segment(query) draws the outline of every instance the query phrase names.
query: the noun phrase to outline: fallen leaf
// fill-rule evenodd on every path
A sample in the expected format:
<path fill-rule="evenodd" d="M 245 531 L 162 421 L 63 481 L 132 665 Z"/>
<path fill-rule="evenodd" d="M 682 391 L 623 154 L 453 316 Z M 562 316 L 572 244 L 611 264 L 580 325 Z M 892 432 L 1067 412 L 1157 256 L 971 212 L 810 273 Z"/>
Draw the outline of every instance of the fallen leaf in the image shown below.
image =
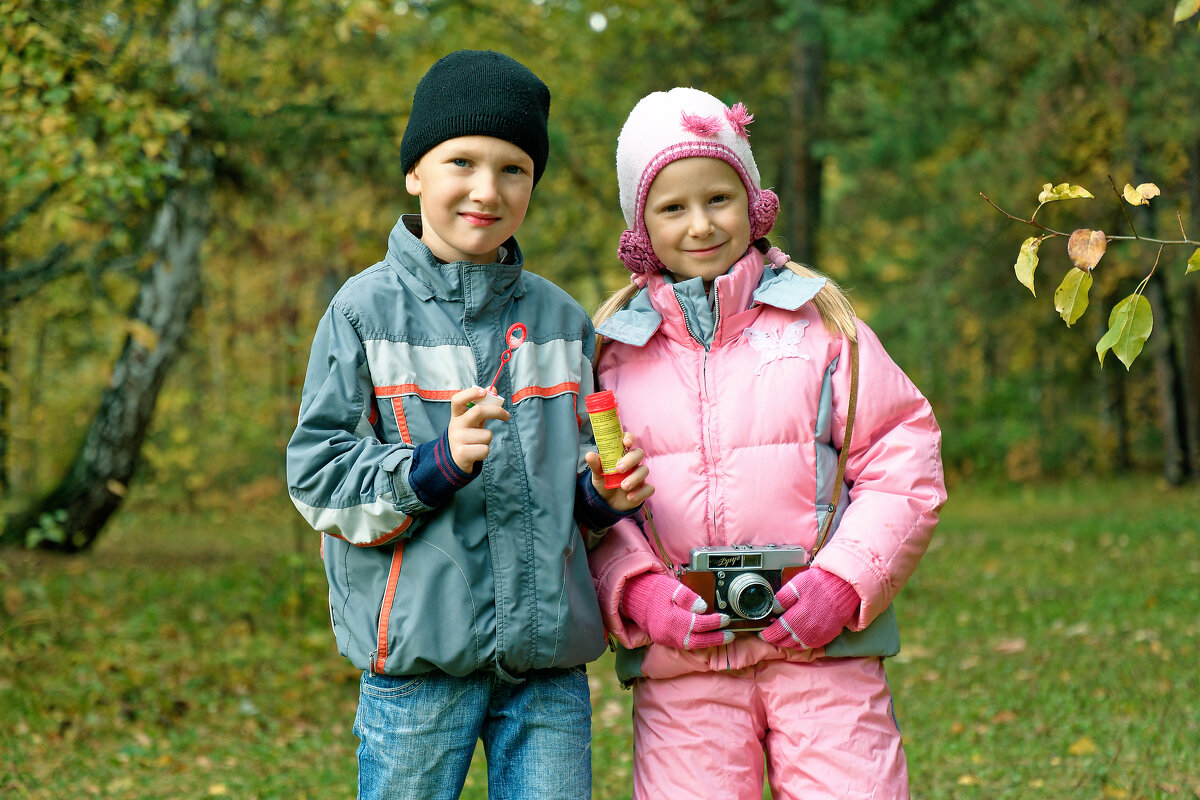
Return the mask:
<path fill-rule="evenodd" d="M 1024 652 L 1027 646 L 1025 638 L 1021 637 L 999 640 L 992 648 L 993 652 L 1000 654 L 1016 654 Z"/>
<path fill-rule="evenodd" d="M 1083 756 L 1092 755 L 1098 752 L 1098 748 L 1096 744 L 1090 737 L 1084 736 L 1072 744 L 1068 749 L 1068 753 L 1073 756 Z"/>

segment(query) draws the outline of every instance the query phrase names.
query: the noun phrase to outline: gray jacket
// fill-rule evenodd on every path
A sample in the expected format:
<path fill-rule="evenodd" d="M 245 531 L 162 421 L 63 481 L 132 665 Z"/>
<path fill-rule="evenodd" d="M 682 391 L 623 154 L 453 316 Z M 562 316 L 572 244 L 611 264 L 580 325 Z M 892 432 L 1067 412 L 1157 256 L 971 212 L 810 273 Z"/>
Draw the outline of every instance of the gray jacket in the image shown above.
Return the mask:
<path fill-rule="evenodd" d="M 484 669 L 512 677 L 533 669 L 576 666 L 598 657 L 606 643 L 576 515 L 577 474 L 585 468 L 584 453 L 593 447 L 591 429 L 578 399 L 592 392 L 593 327 L 585 311 L 561 289 L 522 268 L 523 258 L 514 240 L 507 242 L 514 264 L 439 263 L 419 238 L 420 218 L 403 216 L 391 233 L 386 259 L 350 279 L 331 301 L 314 337 L 296 429 L 287 447 L 288 486 L 294 504 L 323 538 L 331 616 L 339 651 L 361 669 L 399 676 L 438 669 L 457 676 Z M 431 509 L 416 495 L 408 479 L 414 446 L 438 438 L 448 426 L 451 396 L 465 387 L 488 384 L 500 363 L 505 331 L 514 321 L 526 324 L 529 335 L 502 371 L 496 387 L 511 413 L 510 421 L 488 423 L 495 437 L 480 474 L 443 506 Z"/>

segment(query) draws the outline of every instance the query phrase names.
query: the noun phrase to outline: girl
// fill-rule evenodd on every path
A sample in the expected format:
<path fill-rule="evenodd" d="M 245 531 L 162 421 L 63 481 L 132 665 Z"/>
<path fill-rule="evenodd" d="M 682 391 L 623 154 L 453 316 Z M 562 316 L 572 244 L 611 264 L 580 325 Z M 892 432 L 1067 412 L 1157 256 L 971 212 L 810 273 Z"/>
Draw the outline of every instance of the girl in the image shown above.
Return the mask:
<path fill-rule="evenodd" d="M 632 110 L 616 145 L 620 199 L 627 227 L 618 254 L 633 274 L 632 284 L 596 312 L 603 350 L 597 361 L 599 382 L 617 396 L 623 427 L 637 438 L 658 489 L 643 527 L 627 519 L 613 528 L 589 559 L 608 628 L 620 645 L 617 671 L 634 687 L 634 798 L 761 798 L 764 760 L 773 798 L 907 798 L 907 769 L 881 659 L 899 651 L 892 601 L 923 555 L 945 498 L 939 430 L 929 405 L 830 281 L 790 261 L 763 238 L 774 223 L 779 200 L 762 187 L 746 131 L 752 115 L 693 88 L 678 88 L 645 96 Z M 758 623 L 742 620 L 756 595 L 726 593 L 715 609 L 678 579 L 694 548 L 746 545 L 768 563 L 787 559 L 807 568 L 779 579 L 772 610 Z"/>

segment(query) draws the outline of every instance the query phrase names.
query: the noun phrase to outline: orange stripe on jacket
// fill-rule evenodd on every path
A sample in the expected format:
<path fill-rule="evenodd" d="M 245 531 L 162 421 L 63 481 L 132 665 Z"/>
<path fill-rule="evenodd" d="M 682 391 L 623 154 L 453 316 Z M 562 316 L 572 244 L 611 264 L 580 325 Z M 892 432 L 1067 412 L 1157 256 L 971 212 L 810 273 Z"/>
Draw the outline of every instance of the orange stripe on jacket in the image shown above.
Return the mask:
<path fill-rule="evenodd" d="M 390 611 L 394 602 L 396 589 L 403 559 L 404 544 L 402 541 L 395 549 L 391 563 L 382 605 L 377 638 L 377 655 L 375 665 L 376 671 L 382 672 L 388 653 L 388 624 L 390 617 Z"/>

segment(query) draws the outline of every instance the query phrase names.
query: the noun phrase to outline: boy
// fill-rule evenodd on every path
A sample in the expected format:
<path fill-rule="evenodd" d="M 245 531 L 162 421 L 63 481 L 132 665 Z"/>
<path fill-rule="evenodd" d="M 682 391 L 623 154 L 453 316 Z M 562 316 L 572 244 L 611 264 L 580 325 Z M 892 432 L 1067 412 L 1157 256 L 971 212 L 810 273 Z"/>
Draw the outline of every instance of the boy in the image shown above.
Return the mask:
<path fill-rule="evenodd" d="M 477 738 L 485 744 L 491 798 L 590 797 L 590 702 L 584 665 L 605 647 L 604 631 L 585 556 L 581 528 L 600 531 L 637 509 L 650 492 L 640 450 L 629 451 L 616 468 L 633 471 L 618 489 L 606 490 L 579 400 L 592 391 L 593 328 L 587 314 L 559 288 L 522 269 L 523 256 L 514 238 L 547 159 L 549 91 L 533 73 L 511 58 L 491 51 L 458 51 L 438 60 L 418 84 L 400 150 L 407 190 L 420 199 L 420 216 L 402 216 L 390 235 L 386 259 L 349 280 L 332 300 L 313 341 L 297 428 L 287 449 L 288 485 L 294 504 L 323 537 L 331 616 L 339 650 L 363 671 L 357 721 L 360 798 L 454 798 L 460 794 Z M 481 384 L 497 373 L 509 325 L 525 324 L 528 335 L 501 370 L 495 387 L 504 405 L 486 404 Z"/>

